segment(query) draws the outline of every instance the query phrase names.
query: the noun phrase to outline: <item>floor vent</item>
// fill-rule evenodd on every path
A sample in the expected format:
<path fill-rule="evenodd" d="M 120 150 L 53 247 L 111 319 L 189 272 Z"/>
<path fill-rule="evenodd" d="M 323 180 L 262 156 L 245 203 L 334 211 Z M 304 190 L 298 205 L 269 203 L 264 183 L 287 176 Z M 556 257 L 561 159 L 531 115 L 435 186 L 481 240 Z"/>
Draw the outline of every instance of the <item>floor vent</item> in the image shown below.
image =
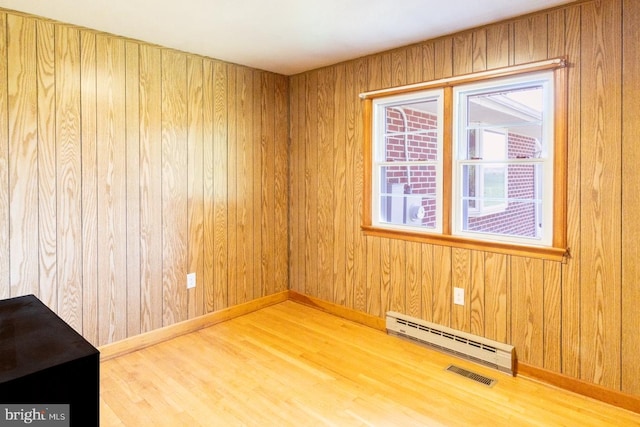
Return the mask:
<path fill-rule="evenodd" d="M 477 336 L 391 311 L 386 314 L 386 324 L 387 332 L 391 335 L 409 339 L 428 346 L 499 370 L 514 375 L 514 347 L 509 345 Z"/>
<path fill-rule="evenodd" d="M 450 365 L 445 369 L 448 371 L 464 377 L 472 380 L 481 384 L 491 387 L 497 382 L 497 380 L 484 376 L 454 365 Z"/>

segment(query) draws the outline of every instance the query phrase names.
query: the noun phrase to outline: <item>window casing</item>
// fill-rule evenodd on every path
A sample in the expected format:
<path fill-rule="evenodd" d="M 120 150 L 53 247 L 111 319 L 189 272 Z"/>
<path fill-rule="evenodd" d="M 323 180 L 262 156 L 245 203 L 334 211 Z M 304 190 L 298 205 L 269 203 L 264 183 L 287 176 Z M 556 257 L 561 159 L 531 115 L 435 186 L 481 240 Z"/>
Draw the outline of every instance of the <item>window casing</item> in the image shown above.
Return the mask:
<path fill-rule="evenodd" d="M 483 249 L 505 253 L 559 260 L 566 256 L 566 119 L 565 59 L 557 59 L 363 94 L 365 118 L 365 176 L 363 229 L 366 234 L 459 247 Z M 411 121 L 417 120 L 413 109 L 428 105 L 430 127 L 424 129 Z M 425 155 L 417 135 L 431 134 L 429 155 Z M 501 229 L 507 218 L 527 224 Z"/>

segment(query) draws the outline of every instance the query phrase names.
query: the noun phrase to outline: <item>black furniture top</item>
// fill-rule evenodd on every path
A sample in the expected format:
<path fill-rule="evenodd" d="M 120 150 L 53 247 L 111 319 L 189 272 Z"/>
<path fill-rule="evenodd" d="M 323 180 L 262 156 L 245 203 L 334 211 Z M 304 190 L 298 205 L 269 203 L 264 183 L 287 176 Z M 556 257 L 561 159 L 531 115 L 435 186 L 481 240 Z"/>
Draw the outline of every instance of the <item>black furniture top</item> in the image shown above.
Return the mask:
<path fill-rule="evenodd" d="M 89 343 L 78 333 L 33 295 L 28 295 L 0 301 L 0 384 L 90 355 L 99 354 L 98 350 Z"/>

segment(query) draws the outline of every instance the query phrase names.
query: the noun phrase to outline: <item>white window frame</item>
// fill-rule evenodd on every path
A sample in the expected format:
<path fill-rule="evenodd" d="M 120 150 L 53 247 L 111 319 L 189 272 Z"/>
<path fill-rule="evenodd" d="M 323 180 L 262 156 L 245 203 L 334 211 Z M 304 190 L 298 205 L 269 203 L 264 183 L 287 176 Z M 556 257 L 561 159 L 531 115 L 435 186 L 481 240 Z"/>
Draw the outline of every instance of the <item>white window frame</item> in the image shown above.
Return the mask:
<path fill-rule="evenodd" d="M 444 93 L 443 89 L 432 89 L 376 99 L 373 101 L 372 110 L 373 130 L 372 134 L 371 183 L 371 215 L 372 224 L 376 227 L 402 231 L 419 231 L 425 233 L 442 234 L 442 228 L 443 145 L 444 107 L 443 103 Z M 435 227 L 429 228 L 417 225 L 403 224 L 396 224 L 383 220 L 382 215 L 381 196 L 383 192 L 381 188 L 381 169 L 386 166 L 435 166 L 436 174 L 436 180 L 435 201 L 436 205 L 435 216 Z M 386 154 L 385 128 L 386 122 L 386 108 L 419 102 L 422 100 L 437 100 L 437 161 L 426 161 L 386 162 Z"/>
<path fill-rule="evenodd" d="M 453 114 L 452 197 L 453 201 L 452 218 L 452 235 L 476 239 L 491 240 L 509 243 L 539 246 L 551 246 L 553 235 L 554 167 L 554 71 L 543 71 L 514 77 L 500 78 L 460 85 L 453 88 Z M 542 135 L 547 144 L 543 144 L 544 149 L 540 156 L 530 159 L 510 159 L 505 161 L 505 165 L 517 163 L 537 164 L 542 166 L 542 180 L 540 184 L 542 191 L 540 218 L 540 223 L 544 225 L 539 230 L 539 236 L 534 238 L 464 230 L 463 225 L 463 204 L 462 173 L 464 165 L 475 164 L 482 164 L 482 160 L 475 161 L 464 159 L 460 147 L 461 138 L 466 138 L 466 129 L 467 117 L 466 100 L 468 96 L 500 88 L 507 89 L 539 83 L 543 88 L 543 108 Z"/>

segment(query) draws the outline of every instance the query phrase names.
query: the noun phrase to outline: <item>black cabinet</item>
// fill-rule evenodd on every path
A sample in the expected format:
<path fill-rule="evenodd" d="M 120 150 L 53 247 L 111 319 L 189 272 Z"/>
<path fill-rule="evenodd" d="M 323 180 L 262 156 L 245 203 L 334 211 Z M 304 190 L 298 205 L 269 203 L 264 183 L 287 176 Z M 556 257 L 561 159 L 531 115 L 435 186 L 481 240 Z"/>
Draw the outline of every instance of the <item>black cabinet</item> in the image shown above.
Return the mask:
<path fill-rule="evenodd" d="M 99 426 L 99 351 L 33 295 L 0 300 L 0 422 L 6 416 L 13 416 L 3 407 L 10 407 L 9 412 L 23 409 L 23 416 L 29 416 L 31 411 L 44 405 L 50 405 L 55 408 L 68 406 L 69 414 L 51 413 L 47 416 L 61 416 L 67 420 L 71 426 Z M 22 416 L 17 411 L 14 416 Z"/>

